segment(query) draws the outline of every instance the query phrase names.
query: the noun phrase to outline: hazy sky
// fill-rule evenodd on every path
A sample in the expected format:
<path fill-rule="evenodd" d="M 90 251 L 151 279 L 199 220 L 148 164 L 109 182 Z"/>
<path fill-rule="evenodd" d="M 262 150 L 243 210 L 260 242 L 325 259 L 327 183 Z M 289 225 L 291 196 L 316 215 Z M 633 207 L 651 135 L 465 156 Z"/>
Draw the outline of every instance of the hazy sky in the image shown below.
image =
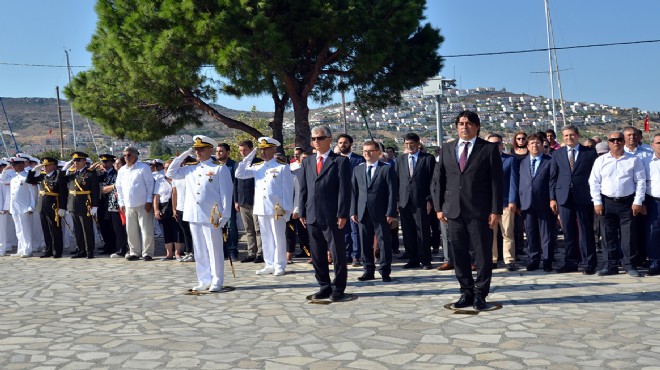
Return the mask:
<path fill-rule="evenodd" d="M 545 48 L 547 42 L 543 0 L 429 0 L 426 19 L 440 29 L 445 41 L 438 52 L 446 58 L 442 75 L 456 78 L 461 88 L 486 87 L 505 88 L 512 92 L 549 96 L 548 58 L 545 52 L 493 56 L 455 57 L 451 55 Z M 63 87 L 68 81 L 66 68 L 33 66 L 28 65 L 66 65 L 64 49 L 70 50 L 70 60 L 74 73 L 89 67 L 92 59 L 85 48 L 95 30 L 96 18 L 93 0 L 1 0 L 0 5 L 0 97 L 55 97 L 55 86 Z M 644 110 L 660 111 L 659 87 L 660 42 L 640 44 L 566 50 L 557 51 L 565 100 L 602 103 L 627 107 L 638 107 Z M 660 1 L 654 0 L 550 0 L 556 47 L 656 40 L 660 40 L 660 28 L 656 22 L 660 12 Z M 254 104 L 259 110 L 272 111 L 272 102 L 269 97 L 250 97 L 239 100 L 221 96 L 218 103 L 234 109 L 249 110 Z"/>

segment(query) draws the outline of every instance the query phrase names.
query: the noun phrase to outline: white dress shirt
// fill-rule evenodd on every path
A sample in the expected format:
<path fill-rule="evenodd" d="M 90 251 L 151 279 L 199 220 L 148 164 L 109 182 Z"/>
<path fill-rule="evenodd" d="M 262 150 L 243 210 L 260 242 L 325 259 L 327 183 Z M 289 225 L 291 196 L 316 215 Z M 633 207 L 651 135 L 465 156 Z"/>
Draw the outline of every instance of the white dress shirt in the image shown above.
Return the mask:
<path fill-rule="evenodd" d="M 183 212 L 184 208 L 185 196 L 185 179 L 173 179 L 172 181 L 172 185 L 175 189 L 176 187 L 177 194 L 176 201 L 176 210 L 179 211 Z"/>
<path fill-rule="evenodd" d="M 643 161 L 645 168 L 647 180 L 646 181 L 646 194 L 656 198 L 660 198 L 660 159 L 654 155 L 647 158 Z"/>
<path fill-rule="evenodd" d="M 125 165 L 119 170 L 115 184 L 118 196 L 118 201 L 119 205 L 131 208 L 142 206 L 153 202 L 154 186 L 154 179 L 149 166 L 141 162 L 137 162 L 132 166 Z"/>
<path fill-rule="evenodd" d="M 570 164 L 570 155 L 571 157 L 570 150 L 573 149 L 574 151 L 574 159 L 576 163 L 577 161 L 580 149 L 580 144 L 578 144 L 574 146 L 576 147 L 571 148 L 570 146 L 566 146 L 567 157 Z"/>
<path fill-rule="evenodd" d="M 624 152 L 622 156 L 618 159 L 614 158 L 609 152 L 597 158 L 594 164 L 589 178 L 590 192 L 594 205 L 602 205 L 602 199 L 601 194 L 606 196 L 615 198 L 624 197 L 634 194 L 634 205 L 642 205 L 645 196 L 646 186 L 646 172 L 643 164 L 641 160 L 632 154 Z"/>
<path fill-rule="evenodd" d="M 157 177 L 154 189 L 154 195 L 158 194 L 160 197 L 159 202 L 162 204 L 167 203 L 171 199 L 172 193 L 172 186 L 170 182 L 166 179 L 164 175 Z"/>

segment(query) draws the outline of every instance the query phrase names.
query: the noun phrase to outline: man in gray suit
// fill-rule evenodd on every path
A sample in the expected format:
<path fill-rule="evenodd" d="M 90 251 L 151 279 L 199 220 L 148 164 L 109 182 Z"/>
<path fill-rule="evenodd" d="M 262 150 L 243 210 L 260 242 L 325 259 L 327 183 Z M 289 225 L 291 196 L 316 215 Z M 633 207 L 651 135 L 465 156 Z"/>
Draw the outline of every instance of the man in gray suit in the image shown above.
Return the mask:
<path fill-rule="evenodd" d="M 390 282 L 392 255 L 390 224 L 397 218 L 397 190 L 396 173 L 394 167 L 378 160 L 381 154 L 379 144 L 374 141 L 366 141 L 363 146 L 363 155 L 366 162 L 359 165 L 353 170 L 351 209 L 351 220 L 358 225 L 361 245 L 364 273 L 358 280 L 366 281 L 375 279 L 375 265 L 374 252 L 372 247 L 375 234 L 380 252 L 380 266 L 379 271 L 384 282 Z"/>

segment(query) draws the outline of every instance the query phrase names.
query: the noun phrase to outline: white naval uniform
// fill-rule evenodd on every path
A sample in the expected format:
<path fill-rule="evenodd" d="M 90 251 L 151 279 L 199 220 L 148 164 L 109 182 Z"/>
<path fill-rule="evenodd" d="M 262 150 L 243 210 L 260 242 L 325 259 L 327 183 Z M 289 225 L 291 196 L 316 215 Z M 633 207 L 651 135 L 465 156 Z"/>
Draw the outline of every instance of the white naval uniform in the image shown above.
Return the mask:
<path fill-rule="evenodd" d="M 10 212 L 11 196 L 10 183 L 12 178 L 16 176 L 14 169 L 8 169 L 0 173 L 0 256 L 3 256 L 12 250 L 12 246 L 16 243 L 12 240 L 12 236 L 15 236 L 15 226 Z"/>
<path fill-rule="evenodd" d="M 217 210 L 224 220 L 228 220 L 231 213 L 233 186 L 230 173 L 226 166 L 217 164 L 212 159 L 193 165 L 179 166 L 188 155 L 187 151 L 172 161 L 168 169 L 167 176 L 173 179 L 185 179 L 185 191 L 183 209 L 183 220 L 189 222 L 193 241 L 193 247 L 195 256 L 197 277 L 200 285 L 215 285 L 222 286 L 224 275 L 224 258 L 222 232 L 221 228 L 213 226 L 210 221 L 213 207 L 217 206 Z"/>
<path fill-rule="evenodd" d="M 286 221 L 291 215 L 293 209 L 294 187 L 294 176 L 290 170 L 289 165 L 280 163 L 274 158 L 270 160 L 250 165 L 256 154 L 256 148 L 238 164 L 235 174 L 236 178 L 246 179 L 255 177 L 255 190 L 253 210 L 253 214 L 258 216 L 259 225 L 261 232 L 263 255 L 266 269 L 273 268 L 275 272 L 285 270 L 287 262 L 286 255 L 286 239 L 285 235 Z M 277 204 L 286 214 L 276 217 L 276 209 Z"/>
<path fill-rule="evenodd" d="M 19 256 L 26 255 L 31 256 L 33 252 L 34 242 L 33 237 L 34 219 L 33 214 L 36 209 L 36 202 L 38 194 L 36 187 L 26 183 L 27 171 L 24 170 L 11 179 L 10 185 L 11 197 L 10 209 L 16 230 L 16 234 L 18 239 L 18 248 L 17 253 Z"/>

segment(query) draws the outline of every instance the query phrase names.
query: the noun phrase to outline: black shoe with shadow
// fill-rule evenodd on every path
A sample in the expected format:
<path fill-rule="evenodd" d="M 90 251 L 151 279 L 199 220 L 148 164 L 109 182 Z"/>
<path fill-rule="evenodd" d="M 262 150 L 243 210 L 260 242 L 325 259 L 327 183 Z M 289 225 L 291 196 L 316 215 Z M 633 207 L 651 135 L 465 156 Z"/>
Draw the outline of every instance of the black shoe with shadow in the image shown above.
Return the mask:
<path fill-rule="evenodd" d="M 570 273 L 579 271 L 577 266 L 573 266 L 565 265 L 562 267 L 557 269 L 556 272 L 559 273 Z"/>
<path fill-rule="evenodd" d="M 421 267 L 419 262 L 408 262 L 401 267 L 404 269 L 412 269 Z"/>
<path fill-rule="evenodd" d="M 247 256 L 241 260 L 239 261 L 242 263 L 254 262 L 256 258 L 256 256 Z"/>
<path fill-rule="evenodd" d="M 464 293 L 463 293 L 459 299 L 459 300 L 454 303 L 453 306 L 455 308 L 465 308 L 473 305 L 474 301 L 474 297 L 472 294 Z"/>
<path fill-rule="evenodd" d="M 358 281 L 364 281 L 375 280 L 375 278 L 374 273 L 371 273 L 365 272 L 363 275 L 357 278 Z"/>
<path fill-rule="evenodd" d="M 326 299 L 331 297 L 332 293 L 331 291 L 323 291 L 319 290 L 319 291 L 311 295 L 310 298 L 313 300 L 317 300 Z"/>
<path fill-rule="evenodd" d="M 526 266 L 526 270 L 529 271 L 534 271 L 539 269 L 540 265 L 540 263 L 538 262 L 531 262 Z"/>
<path fill-rule="evenodd" d="M 485 299 L 480 295 L 475 295 L 473 304 L 473 308 L 478 311 L 484 310 L 488 307 L 487 306 Z"/>
<path fill-rule="evenodd" d="M 594 266 L 587 266 L 583 271 L 583 275 L 592 275 L 596 273 L 596 267 Z"/>
<path fill-rule="evenodd" d="M 382 277 L 382 281 L 385 282 L 390 282 L 392 281 L 392 277 L 391 279 L 390 275 L 383 275 Z"/>

